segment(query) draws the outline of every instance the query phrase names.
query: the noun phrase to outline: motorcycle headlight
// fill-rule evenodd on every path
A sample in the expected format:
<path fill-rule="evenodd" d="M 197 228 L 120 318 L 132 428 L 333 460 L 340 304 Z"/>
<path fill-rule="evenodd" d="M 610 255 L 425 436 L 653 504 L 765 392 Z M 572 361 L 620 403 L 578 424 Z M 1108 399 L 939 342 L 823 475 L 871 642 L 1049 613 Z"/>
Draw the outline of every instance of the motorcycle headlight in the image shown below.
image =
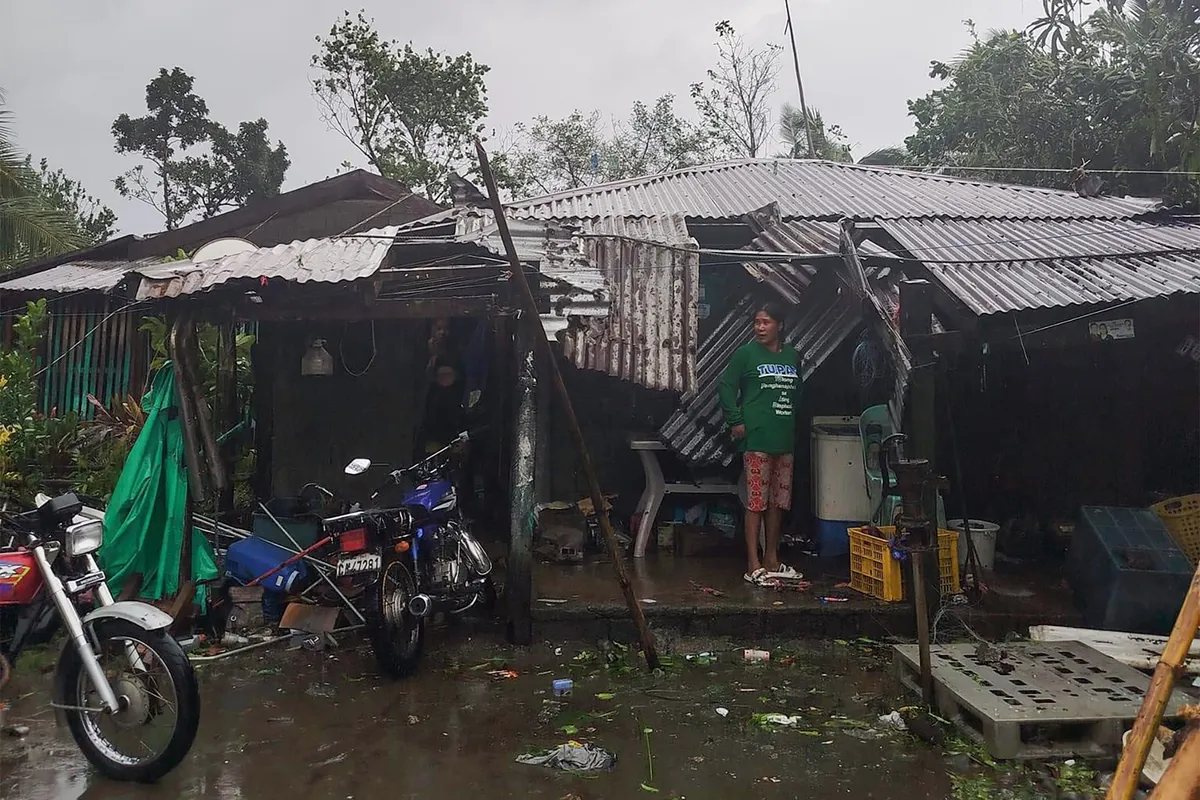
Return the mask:
<path fill-rule="evenodd" d="M 72 557 L 80 556 L 94 552 L 100 548 L 103 542 L 103 523 L 98 520 L 88 520 L 70 526 L 66 529 L 65 548 L 68 555 Z"/>

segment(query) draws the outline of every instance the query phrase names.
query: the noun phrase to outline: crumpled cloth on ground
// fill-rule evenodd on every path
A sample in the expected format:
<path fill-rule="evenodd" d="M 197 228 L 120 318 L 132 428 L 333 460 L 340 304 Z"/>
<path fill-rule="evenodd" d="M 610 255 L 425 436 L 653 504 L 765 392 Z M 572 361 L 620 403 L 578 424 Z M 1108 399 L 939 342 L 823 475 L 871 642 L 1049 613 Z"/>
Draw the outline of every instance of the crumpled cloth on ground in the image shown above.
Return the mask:
<path fill-rule="evenodd" d="M 573 772 L 593 772 L 611 769 L 616 761 L 616 756 L 597 746 L 571 741 L 541 753 L 524 755 L 515 758 L 518 763 L 553 768 Z"/>

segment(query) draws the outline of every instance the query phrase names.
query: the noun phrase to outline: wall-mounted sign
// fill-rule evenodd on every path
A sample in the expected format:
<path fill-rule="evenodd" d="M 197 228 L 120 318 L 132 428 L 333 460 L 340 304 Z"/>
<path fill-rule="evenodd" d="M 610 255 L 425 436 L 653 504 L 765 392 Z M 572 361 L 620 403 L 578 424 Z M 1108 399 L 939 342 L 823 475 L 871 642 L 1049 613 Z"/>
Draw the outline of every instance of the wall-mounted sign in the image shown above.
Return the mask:
<path fill-rule="evenodd" d="M 1101 341 L 1131 339 L 1135 338 L 1134 325 L 1133 319 L 1111 319 L 1089 323 L 1089 338 L 1094 341 Z"/>

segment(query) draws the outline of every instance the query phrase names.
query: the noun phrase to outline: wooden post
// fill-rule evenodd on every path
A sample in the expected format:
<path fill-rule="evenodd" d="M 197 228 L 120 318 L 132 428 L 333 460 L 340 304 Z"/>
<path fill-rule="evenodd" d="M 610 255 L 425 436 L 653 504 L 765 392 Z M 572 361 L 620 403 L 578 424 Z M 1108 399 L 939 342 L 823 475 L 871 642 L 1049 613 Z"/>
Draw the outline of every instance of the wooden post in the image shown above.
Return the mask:
<path fill-rule="evenodd" d="M 510 487 L 510 542 L 508 550 L 505 593 L 508 610 L 507 634 L 510 642 L 517 645 L 530 645 L 533 641 L 532 618 L 532 590 L 533 532 L 530 520 L 534 501 L 534 464 L 537 434 L 534 405 L 537 380 L 534 353 L 528 335 L 520 328 L 515 336 L 517 372 Z"/>
<path fill-rule="evenodd" d="M 537 303 L 517 253 L 505 216 L 496 181 L 481 141 L 476 137 L 475 145 L 481 173 L 488 191 L 495 217 L 495 221 L 509 261 L 521 308 L 521 321 L 543 357 L 541 362 L 546 365 L 549 378 L 557 396 L 581 466 L 589 487 L 589 491 L 610 555 L 617 578 L 631 616 L 638 631 L 643 654 L 649 669 L 657 669 L 659 664 L 654 639 L 647 625 L 644 613 L 628 577 L 621 548 L 610 521 L 603 492 L 575 412 L 549 341 L 541 324 Z"/>
<path fill-rule="evenodd" d="M 914 366 L 910 382 L 909 423 L 905 428 L 909 433 L 905 448 L 910 457 L 928 460 L 932 474 L 936 475 L 936 374 L 933 367 L 934 355 L 927 338 L 932 333 L 933 287 L 926 280 L 902 281 L 900 288 L 900 331 L 912 354 Z M 914 582 L 923 579 L 927 619 L 931 620 L 941 607 L 941 583 L 938 553 L 937 494 L 936 484 L 930 484 L 923 502 L 924 515 L 931 523 L 932 536 L 927 549 L 922 555 L 921 575 L 914 575 Z"/>
<path fill-rule="evenodd" d="M 277 332 L 279 323 L 259 322 L 257 336 L 251 352 L 251 367 L 254 378 L 253 404 L 254 422 L 255 467 L 254 490 L 257 501 L 267 502 L 273 496 L 272 470 L 273 414 L 277 361 L 276 338 L 271 335 Z"/>
<path fill-rule="evenodd" d="M 1130 800 L 1138 786 L 1139 778 L 1173 689 L 1175 680 L 1180 673 L 1200 624 L 1200 567 L 1198 567 L 1160 659 L 1153 673 L 1150 684 L 1124 749 L 1107 796 L 1108 800 Z"/>
<path fill-rule="evenodd" d="M 220 326 L 220 340 L 218 374 L 218 398 L 219 408 L 216 415 L 218 421 L 217 430 L 218 437 L 228 434 L 238 423 L 239 409 L 237 383 L 236 321 L 231 314 Z M 234 505 L 234 476 L 236 469 L 236 456 L 237 448 L 233 442 L 225 441 L 219 448 L 227 479 L 218 499 L 218 519 L 224 519 L 233 512 Z"/>

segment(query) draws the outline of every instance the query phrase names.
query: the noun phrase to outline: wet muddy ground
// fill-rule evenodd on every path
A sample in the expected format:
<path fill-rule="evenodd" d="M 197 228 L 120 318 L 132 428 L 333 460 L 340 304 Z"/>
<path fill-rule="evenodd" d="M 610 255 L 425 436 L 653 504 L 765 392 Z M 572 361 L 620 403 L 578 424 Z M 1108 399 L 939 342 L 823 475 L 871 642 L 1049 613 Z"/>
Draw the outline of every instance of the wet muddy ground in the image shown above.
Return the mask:
<path fill-rule="evenodd" d="M 726 798 L 747 793 L 763 798 L 822 797 L 891 798 L 947 796 L 949 786 L 941 756 L 906 735 L 878 731 L 877 717 L 895 707 L 900 698 L 882 660 L 854 644 L 799 644 L 773 651 L 774 664 L 747 666 L 732 643 L 695 643 L 716 657 L 671 657 L 660 676 L 646 676 L 618 646 L 558 650 L 549 644 L 520 653 L 476 639 L 433 646 L 419 675 L 399 683 L 377 677 L 369 652 L 354 646 L 331 653 L 273 652 L 202 668 L 203 725 L 191 755 L 177 771 L 153 788 L 115 784 L 93 775 L 65 732 L 57 730 L 43 707 L 48 677 L 20 675 L 7 695 L 15 700 L 7 721 L 31 725 L 29 737 L 0 741 L 0 796 L 26 800 L 308 797 L 312 798 L 614 798 L 649 797 Z M 619 758 L 612 771 L 579 777 L 515 762 L 517 755 L 573 740 L 600 745 Z M 774 730 L 759 716 L 772 712 L 802 717 L 791 728 Z M 568 676 L 575 683 L 570 697 L 553 698 L 551 680 Z M 489 672 L 515 670 L 516 678 Z"/>
<path fill-rule="evenodd" d="M 26 800 L 223 798 L 388 798 L 690 798 L 927 798 L 996 796 L 991 775 L 975 786 L 979 755 L 959 752 L 956 776 L 955 757 L 880 723 L 879 716 L 913 701 L 895 683 L 888 668 L 887 649 L 869 641 L 774 643 L 769 664 L 745 664 L 739 642 L 676 641 L 658 676 L 632 667 L 637 655 L 609 643 L 558 648 L 549 643 L 515 652 L 488 635 L 432 636 L 423 670 L 410 680 L 392 681 L 377 676 L 369 651 L 353 639 L 334 652 L 260 651 L 201 669 L 203 713 L 199 737 L 187 761 L 157 786 L 118 785 L 96 776 L 44 706 L 49 678 L 20 673 L 7 694 L 14 702 L 7 721 L 30 725 L 27 738 L 0 740 L 0 797 Z M 613 770 L 583 777 L 514 762 L 519 755 L 570 741 L 593 743 L 618 756 Z M 558 677 L 574 681 L 571 696 L 555 698 L 550 684 Z M 777 713 L 796 718 L 785 728 L 770 723 L 764 715 Z"/>

